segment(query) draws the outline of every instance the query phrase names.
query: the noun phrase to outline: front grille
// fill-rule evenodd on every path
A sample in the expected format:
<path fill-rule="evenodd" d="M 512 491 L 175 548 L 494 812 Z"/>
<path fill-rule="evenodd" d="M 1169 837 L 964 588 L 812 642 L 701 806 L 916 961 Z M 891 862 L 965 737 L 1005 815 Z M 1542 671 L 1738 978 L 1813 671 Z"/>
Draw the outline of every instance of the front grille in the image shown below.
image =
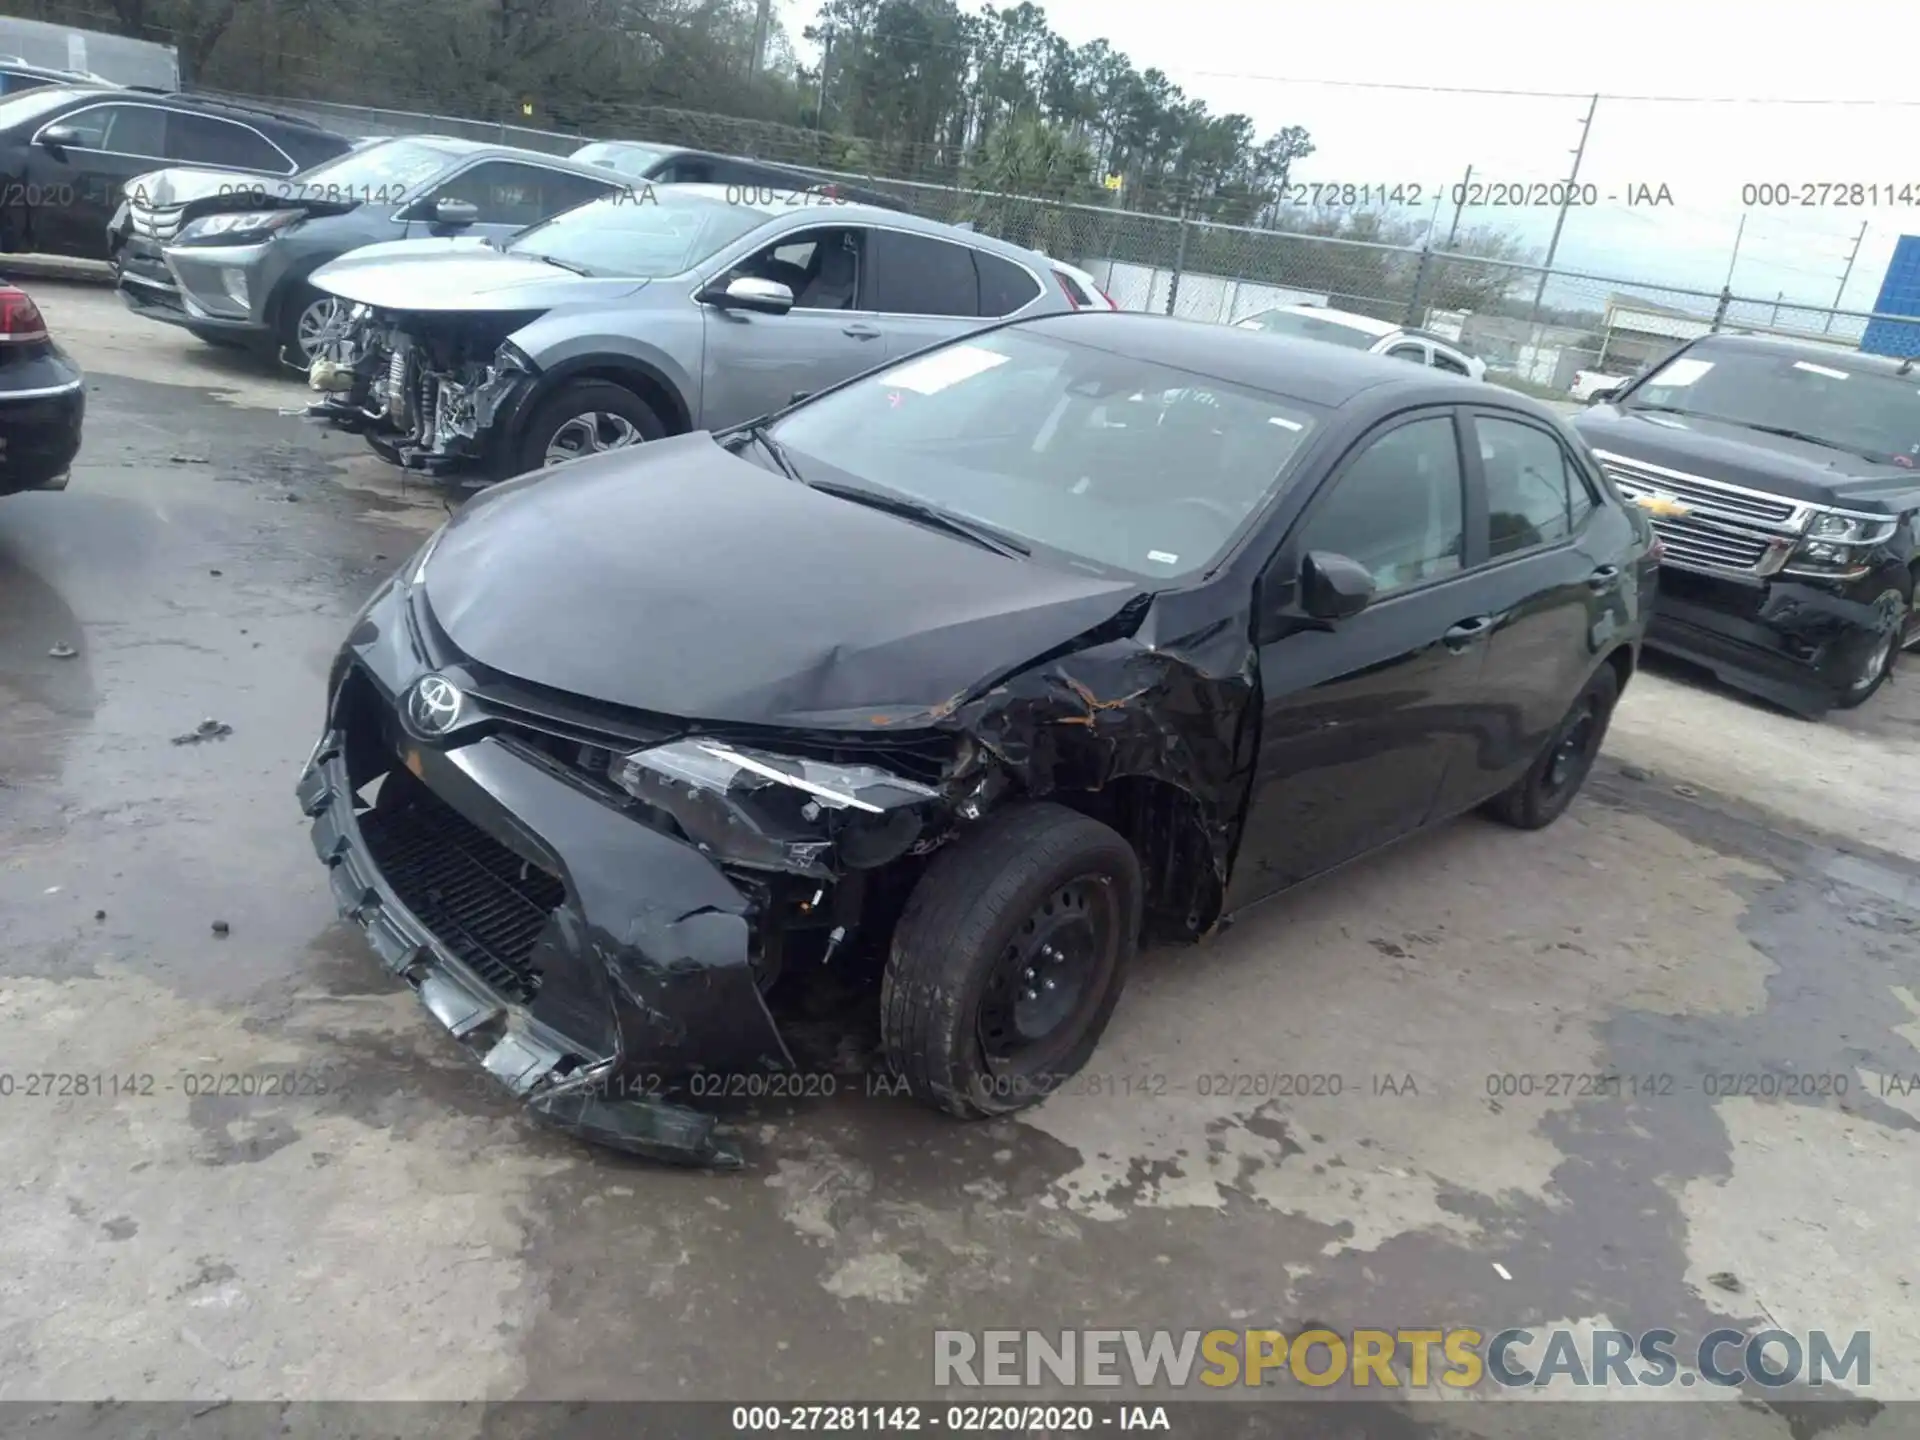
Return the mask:
<path fill-rule="evenodd" d="M 1663 564 L 1698 569 L 1745 572 L 1758 576 L 1761 562 L 1771 543 L 1765 536 L 1717 526 L 1689 518 L 1679 519 L 1654 518 L 1653 528 L 1664 545 Z"/>
<path fill-rule="evenodd" d="M 161 242 L 170 241 L 176 237 L 182 225 L 183 207 L 153 208 L 134 204 L 129 211 L 129 219 L 133 232 L 141 237 Z"/>
<path fill-rule="evenodd" d="M 1746 490 L 1725 483 L 1611 455 L 1601 456 L 1603 469 L 1630 500 L 1641 494 L 1657 493 L 1730 520 L 1747 522 L 1770 528 L 1790 528 L 1800 507 L 1791 501 Z"/>
<path fill-rule="evenodd" d="M 521 859 L 423 787 L 396 773 L 387 778 L 386 785 L 406 784 L 398 802 L 384 795 L 383 803 L 360 817 L 361 834 L 382 876 L 401 901 L 441 943 L 503 997 L 525 1003 L 539 990 L 541 976 L 531 954 L 551 914 L 564 901 L 564 889 L 557 879 Z"/>

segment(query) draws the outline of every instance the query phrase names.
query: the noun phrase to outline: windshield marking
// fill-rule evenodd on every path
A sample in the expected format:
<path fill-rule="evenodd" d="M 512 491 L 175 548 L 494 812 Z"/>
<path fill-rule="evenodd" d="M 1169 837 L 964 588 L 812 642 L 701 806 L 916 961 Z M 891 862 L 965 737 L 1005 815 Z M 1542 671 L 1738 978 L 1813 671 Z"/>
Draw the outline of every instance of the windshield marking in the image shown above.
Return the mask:
<path fill-rule="evenodd" d="M 880 383 L 890 388 L 905 388 L 923 395 L 933 395 L 965 380 L 972 378 L 1007 362 L 1009 357 L 973 346 L 959 346 L 935 354 L 882 377 Z"/>
<path fill-rule="evenodd" d="M 1795 361 L 1793 365 L 1795 369 L 1833 379 L 1844 380 L 1851 378 L 1850 372 L 1843 371 L 1805 361 Z"/>
<path fill-rule="evenodd" d="M 1698 360 L 1687 356 L 1674 360 L 1648 383 L 1649 388 L 1682 387 L 1692 385 L 1714 368 L 1714 362 Z"/>

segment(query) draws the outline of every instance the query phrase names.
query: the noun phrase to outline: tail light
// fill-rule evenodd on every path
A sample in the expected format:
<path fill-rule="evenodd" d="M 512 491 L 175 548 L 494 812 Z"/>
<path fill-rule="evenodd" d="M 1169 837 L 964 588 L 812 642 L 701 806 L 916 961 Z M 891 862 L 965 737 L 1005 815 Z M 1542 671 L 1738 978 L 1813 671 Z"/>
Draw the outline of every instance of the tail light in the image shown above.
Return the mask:
<path fill-rule="evenodd" d="M 11 285 L 0 285 L 0 343 L 24 343 L 47 340 L 49 336 L 44 317 L 33 300 L 26 293 Z"/>
<path fill-rule="evenodd" d="M 1105 291 L 1095 287 L 1095 294 L 1103 301 L 1104 301 L 1109 309 L 1116 311 L 1120 308 Z"/>

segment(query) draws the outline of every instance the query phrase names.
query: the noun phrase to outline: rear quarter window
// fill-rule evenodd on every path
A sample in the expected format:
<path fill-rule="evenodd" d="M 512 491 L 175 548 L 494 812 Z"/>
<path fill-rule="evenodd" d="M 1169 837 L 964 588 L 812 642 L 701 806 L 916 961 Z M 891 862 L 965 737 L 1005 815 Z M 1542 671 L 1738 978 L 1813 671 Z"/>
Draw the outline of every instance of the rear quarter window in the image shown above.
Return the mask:
<path fill-rule="evenodd" d="M 975 250 L 974 257 L 979 279 L 979 314 L 983 317 L 1002 317 L 1013 313 L 1031 302 L 1041 294 L 1041 286 L 1026 270 L 999 256 Z"/>

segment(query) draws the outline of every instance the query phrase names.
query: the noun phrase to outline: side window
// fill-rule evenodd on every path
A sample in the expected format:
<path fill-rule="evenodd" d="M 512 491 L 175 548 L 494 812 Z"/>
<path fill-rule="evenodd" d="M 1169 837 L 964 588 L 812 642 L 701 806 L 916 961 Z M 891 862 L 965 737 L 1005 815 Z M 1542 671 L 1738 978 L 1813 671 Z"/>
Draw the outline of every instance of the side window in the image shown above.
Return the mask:
<path fill-rule="evenodd" d="M 1437 345 L 1433 349 L 1433 367 L 1443 371 L 1461 375 L 1471 375 L 1470 371 L 1466 364 L 1451 352 Z"/>
<path fill-rule="evenodd" d="M 545 205 L 544 189 L 550 172 L 539 167 L 508 161 L 485 161 L 455 176 L 434 192 L 433 201 L 448 198 L 467 201 L 476 207 L 478 224 L 530 225 L 552 213 Z"/>
<path fill-rule="evenodd" d="M 129 155 L 143 158 L 164 159 L 168 113 L 160 108 L 143 105 L 103 104 L 82 109 L 49 122 L 73 129 L 80 137 L 81 148 Z"/>
<path fill-rule="evenodd" d="M 1580 477 L 1574 472 L 1559 442 L 1545 430 L 1519 421 L 1480 415 L 1474 420 L 1485 479 L 1489 525 L 1490 555 L 1496 557 L 1567 538 L 1578 521 L 1575 514 L 1575 498 L 1585 501 L 1582 517 L 1592 502 Z"/>
<path fill-rule="evenodd" d="M 927 316 L 976 317 L 980 315 L 980 285 L 970 249 L 959 244 L 897 231 L 880 231 L 875 234 L 874 283 L 868 309 L 884 313 Z"/>
<path fill-rule="evenodd" d="M 1404 342 L 1393 346 L 1383 352 L 1389 357 L 1403 359 L 1423 366 L 1427 365 L 1427 353 L 1425 347 L 1416 342 Z"/>
<path fill-rule="evenodd" d="M 1334 479 L 1332 490 L 1308 517 L 1298 549 L 1301 554 L 1316 550 L 1344 555 L 1366 567 L 1382 594 L 1459 571 L 1464 551 L 1463 479 L 1453 421 L 1444 415 L 1399 425 L 1369 443 Z"/>
<path fill-rule="evenodd" d="M 542 192 L 544 208 L 542 217 L 568 210 L 621 189 L 621 186 L 562 171 L 544 171 L 543 175 Z M 644 202 L 645 194 L 635 187 L 635 198 Z"/>
<path fill-rule="evenodd" d="M 794 295 L 796 310 L 849 310 L 855 307 L 864 268 L 864 232 L 856 228 L 830 228 L 791 233 L 736 265 L 727 273 L 726 281 L 750 276 L 786 284 Z"/>
<path fill-rule="evenodd" d="M 1041 287 L 1024 269 L 998 256 L 976 250 L 973 255 L 978 274 L 979 294 L 979 314 L 983 317 L 1000 317 L 1010 314 L 1028 304 L 1041 293 Z"/>
<path fill-rule="evenodd" d="M 287 161 L 259 135 L 242 125 L 213 117 L 175 112 L 171 117 L 167 130 L 167 157 L 187 164 L 235 168 L 278 175 L 287 171 Z"/>
<path fill-rule="evenodd" d="M 681 157 L 661 178 L 664 183 L 684 184 L 693 183 L 705 184 L 717 183 L 715 167 L 711 161 L 695 157 Z"/>

